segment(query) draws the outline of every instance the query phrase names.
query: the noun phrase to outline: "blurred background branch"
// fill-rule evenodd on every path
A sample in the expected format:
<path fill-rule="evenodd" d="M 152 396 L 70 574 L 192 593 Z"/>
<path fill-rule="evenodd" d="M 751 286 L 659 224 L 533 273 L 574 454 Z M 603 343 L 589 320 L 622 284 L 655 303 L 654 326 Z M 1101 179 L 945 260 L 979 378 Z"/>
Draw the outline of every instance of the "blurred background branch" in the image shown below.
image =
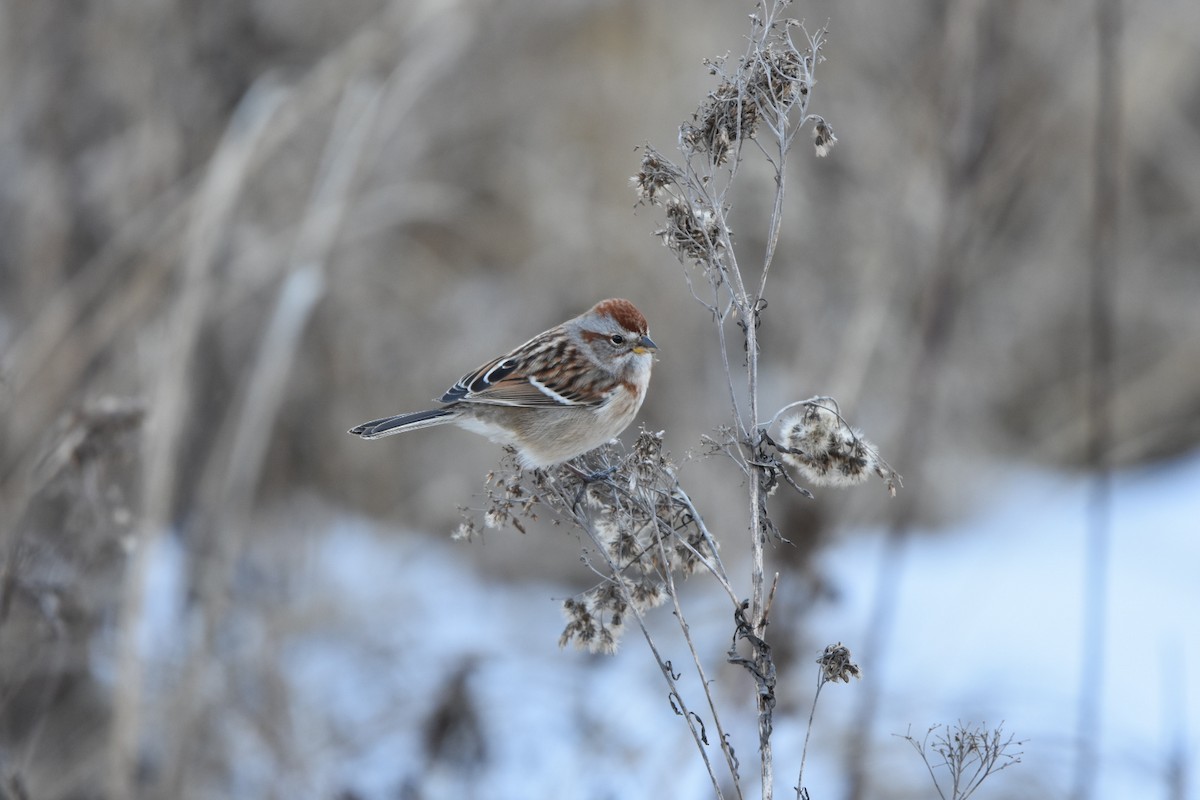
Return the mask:
<path fill-rule="evenodd" d="M 1119 0 L 1096 0 L 1096 33 L 1097 55 L 1092 214 L 1086 299 L 1089 370 L 1087 390 L 1088 465 L 1092 473 L 1086 512 L 1086 537 L 1083 559 L 1086 566 L 1083 585 L 1084 611 L 1081 634 L 1079 706 L 1077 720 L 1078 747 L 1071 794 L 1077 800 L 1088 800 L 1095 796 L 1103 732 L 1103 711 L 1108 637 L 1110 564 L 1113 532 L 1113 428 L 1114 360 L 1118 338 L 1115 309 L 1122 256 L 1120 252 L 1120 195 L 1124 162 L 1122 128 L 1124 98 L 1118 76 L 1121 48 L 1121 5 Z"/>

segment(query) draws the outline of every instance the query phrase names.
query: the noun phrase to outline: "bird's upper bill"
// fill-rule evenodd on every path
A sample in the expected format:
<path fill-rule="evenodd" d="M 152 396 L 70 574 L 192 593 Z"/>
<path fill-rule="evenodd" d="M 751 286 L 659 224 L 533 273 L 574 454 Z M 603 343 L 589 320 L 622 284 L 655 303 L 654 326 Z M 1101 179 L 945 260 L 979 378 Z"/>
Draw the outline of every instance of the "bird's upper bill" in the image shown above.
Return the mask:
<path fill-rule="evenodd" d="M 651 351 L 656 351 L 658 348 L 656 344 L 652 341 L 648 335 L 643 335 L 632 349 L 635 354 L 641 355 Z"/>

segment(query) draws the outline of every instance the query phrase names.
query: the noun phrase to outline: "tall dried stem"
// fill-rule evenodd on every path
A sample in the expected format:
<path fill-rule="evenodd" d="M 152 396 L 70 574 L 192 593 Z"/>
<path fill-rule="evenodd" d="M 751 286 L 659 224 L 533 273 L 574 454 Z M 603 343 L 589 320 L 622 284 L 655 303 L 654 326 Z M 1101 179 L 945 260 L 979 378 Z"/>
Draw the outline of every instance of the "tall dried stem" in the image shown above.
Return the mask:
<path fill-rule="evenodd" d="M 757 330 L 767 305 L 767 286 L 784 225 L 787 160 L 800 130 L 811 130 L 817 155 L 825 155 L 836 140 L 826 120 L 807 111 L 825 31 L 810 34 L 802 24 L 782 17 L 787 2 L 758 3 L 743 56 L 706 62 L 718 84 L 679 131 L 677 161 L 647 145 L 633 184 L 642 202 L 661 207 L 666 219 L 658 235 L 682 262 L 688 290 L 714 321 L 727 385 L 732 423 L 703 438 L 709 454 L 728 457 L 745 483 L 750 570 L 748 591 L 736 589 L 718 554 L 717 543 L 677 476 L 677 468 L 662 449 L 662 435 L 643 431 L 630 453 L 609 445 L 579 458 L 569 465 L 530 475 L 509 468 L 491 476 L 482 527 L 513 525 L 519 529 L 542 506 L 586 532 L 600 559 L 587 559 L 601 583 L 563 604 L 568 623 L 561 639 L 598 652 L 613 652 L 630 614 L 641 629 L 666 680 L 673 709 L 685 719 L 719 798 L 723 787 L 707 749 L 709 724 L 717 732 L 730 782 L 740 799 L 745 793 L 734 745 L 721 717 L 710 679 L 678 594 L 676 576 L 703 570 L 716 579 L 730 600 L 734 628 L 726 658 L 750 675 L 756 700 L 761 798 L 774 797 L 775 768 L 772 738 L 778 674 L 767 632 L 779 572 L 768 577 L 765 553 L 769 537 L 780 537 L 767 508 L 770 491 L 784 483 L 809 496 L 784 465 L 815 485 L 852 485 L 875 472 L 893 492 L 899 480 L 868 442 L 842 418 L 835 401 L 824 396 L 791 403 L 772 416 L 761 412 L 759 397 L 760 342 Z M 762 157 L 774 172 L 770 219 L 766 221 L 761 257 L 738 259 L 729 222 L 733 185 L 744 158 Z M 644 625 L 643 613 L 669 598 L 705 700 L 688 705 L 680 693 L 680 678 Z M 731 321 L 739 328 L 743 355 L 740 371 L 730 356 Z M 458 534 L 474 536 L 481 528 L 469 515 Z M 712 294 L 698 292 L 694 271 L 698 269 Z M 778 443 L 769 432 L 778 423 Z"/>

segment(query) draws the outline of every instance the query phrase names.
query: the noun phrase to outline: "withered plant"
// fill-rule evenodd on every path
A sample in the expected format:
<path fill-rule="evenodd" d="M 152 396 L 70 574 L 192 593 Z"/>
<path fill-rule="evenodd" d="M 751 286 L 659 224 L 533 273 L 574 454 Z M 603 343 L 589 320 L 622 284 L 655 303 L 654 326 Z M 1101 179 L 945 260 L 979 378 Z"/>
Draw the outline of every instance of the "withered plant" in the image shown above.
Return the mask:
<path fill-rule="evenodd" d="M 643 430 L 628 451 L 613 443 L 561 467 L 523 473 L 512 459 L 488 477 L 485 508 L 465 511 L 457 535 L 470 538 L 485 528 L 510 525 L 524 531 L 524 521 L 544 511 L 553 521 L 579 527 L 591 544 L 584 557 L 599 582 L 563 603 L 567 624 L 559 642 L 612 654 L 630 623 L 641 632 L 667 684 L 670 706 L 687 724 L 719 799 L 732 787 L 735 798 L 754 793 L 745 787 L 735 743 L 722 719 L 711 676 L 716 673 L 694 641 L 676 581 L 699 571 L 714 578 L 728 597 L 733 627 L 726 659 L 749 674 L 758 714 L 761 797 L 772 798 L 775 783 L 772 738 L 778 676 L 767 629 L 779 574 L 768 575 L 763 552 L 770 538 L 785 541 L 772 519 L 768 498 L 780 487 L 809 496 L 807 485 L 846 486 L 878 474 L 893 495 L 901 480 L 866 439 L 843 419 L 833 398 L 819 397 L 790 403 L 768 417 L 759 406 L 760 327 L 767 309 L 767 287 L 786 214 L 787 162 L 799 138 L 810 137 L 817 156 L 826 156 L 837 140 L 829 123 L 808 110 L 827 33 L 783 16 L 788 2 L 758 3 L 744 54 L 705 62 L 717 85 L 680 129 L 673 155 L 647 145 L 632 183 L 640 203 L 660 208 L 665 219 L 657 234 L 681 262 L 687 288 L 713 322 L 727 383 L 731 422 L 700 438 L 708 454 L 727 458 L 745 491 L 751 571 L 746 580 L 730 575 L 699 505 L 680 482 L 679 467 L 663 449 L 663 433 Z M 774 171 L 772 209 L 766 223 L 764 251 L 750 257 L 735 245 L 729 222 L 733 189 L 746 159 L 761 159 Z M 687 696 L 680 667 L 667 658 L 645 624 L 646 613 L 659 604 L 670 604 L 689 651 L 700 697 Z M 861 674 L 840 642 L 821 655 L 818 686 Z M 804 796 L 802 758 L 796 793 Z M 740 365 L 729 353 L 741 351 Z"/>

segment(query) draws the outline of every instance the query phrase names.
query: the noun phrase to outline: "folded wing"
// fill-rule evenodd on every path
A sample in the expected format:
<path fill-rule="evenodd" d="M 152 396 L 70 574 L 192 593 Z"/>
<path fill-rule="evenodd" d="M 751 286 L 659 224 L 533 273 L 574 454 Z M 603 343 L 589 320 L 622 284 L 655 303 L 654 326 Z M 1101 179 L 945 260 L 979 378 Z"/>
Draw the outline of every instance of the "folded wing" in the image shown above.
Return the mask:
<path fill-rule="evenodd" d="M 482 403 L 520 407 L 554 407 L 586 405 L 582 395 L 573 384 L 577 384 L 577 376 L 566 370 L 541 370 L 541 379 L 535 377 L 518 368 L 522 362 L 511 356 L 502 356 L 463 377 L 441 397 L 441 403 L 462 402 Z"/>

